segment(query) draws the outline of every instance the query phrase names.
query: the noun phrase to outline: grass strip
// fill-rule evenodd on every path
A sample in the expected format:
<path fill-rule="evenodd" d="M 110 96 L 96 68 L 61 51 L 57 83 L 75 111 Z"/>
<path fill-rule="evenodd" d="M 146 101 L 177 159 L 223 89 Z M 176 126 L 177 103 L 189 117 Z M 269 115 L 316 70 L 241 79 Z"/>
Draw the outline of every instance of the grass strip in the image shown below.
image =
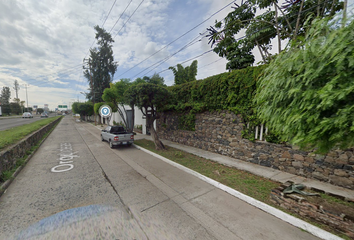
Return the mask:
<path fill-rule="evenodd" d="M 61 121 L 58 121 L 49 131 L 45 133 L 43 137 L 39 140 L 38 141 L 35 145 L 30 148 L 30 150 L 26 151 L 26 155 L 22 157 L 17 159 L 16 164 L 12 169 L 2 172 L 2 174 L 0 176 L 0 183 L 3 183 L 12 178 L 13 175 L 18 168 L 25 164 L 28 157 L 30 155 L 35 151 L 38 149 L 42 142 L 55 128 L 59 123 Z M 50 118 L 53 120 L 47 123 L 48 124 L 61 117 L 55 117 L 57 118 Z M 47 120 L 49 119 L 44 119 Z"/>
<path fill-rule="evenodd" d="M 20 126 L 5 130 L 1 131 L 0 132 L 0 150 L 4 149 L 6 147 L 16 143 L 21 140 L 25 137 L 38 130 L 42 127 L 52 122 L 61 117 L 62 116 L 57 116 L 59 117 L 54 117 L 40 120 L 35 122 Z"/>
<path fill-rule="evenodd" d="M 166 151 L 157 151 L 153 142 L 145 139 L 140 140 L 135 140 L 133 143 L 147 149 L 171 160 L 219 182 L 258 200 L 270 204 L 269 195 L 272 189 L 279 186 L 279 183 L 253 174 L 220 164 L 204 158 L 167 146 L 166 147 Z"/>
<path fill-rule="evenodd" d="M 154 142 L 146 139 L 142 139 L 140 140 L 135 140 L 134 143 L 135 144 L 175 162 L 195 171 L 203 175 L 215 180 L 246 195 L 254 198 L 278 209 L 318 227 L 341 237 L 344 239 L 351 239 L 347 236 L 338 232 L 326 225 L 319 223 L 295 213 L 279 207 L 270 201 L 270 194 L 271 190 L 279 186 L 280 183 L 231 167 L 226 166 L 221 164 L 186 152 L 167 146 L 165 151 L 156 151 Z M 324 199 L 332 201 L 340 202 L 346 206 L 348 203 L 337 199 L 333 201 L 333 197 L 326 195 Z M 352 207 L 354 205 L 348 204 Z"/>

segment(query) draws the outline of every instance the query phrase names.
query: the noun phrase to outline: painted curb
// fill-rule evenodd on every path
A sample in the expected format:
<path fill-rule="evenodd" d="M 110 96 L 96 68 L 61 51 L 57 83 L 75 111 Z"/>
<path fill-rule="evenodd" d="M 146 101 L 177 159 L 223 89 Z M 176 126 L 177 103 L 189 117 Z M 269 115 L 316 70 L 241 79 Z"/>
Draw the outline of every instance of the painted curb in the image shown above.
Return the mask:
<path fill-rule="evenodd" d="M 317 227 L 302 220 L 292 216 L 284 212 L 264 203 L 246 195 L 231 188 L 216 181 L 201 174 L 181 165 L 170 160 L 135 144 L 132 145 L 137 148 L 151 155 L 160 159 L 165 162 L 198 178 L 238 198 L 243 201 L 272 215 L 294 226 L 304 230 L 322 239 L 329 240 L 343 240 L 339 237 L 322 229 Z"/>

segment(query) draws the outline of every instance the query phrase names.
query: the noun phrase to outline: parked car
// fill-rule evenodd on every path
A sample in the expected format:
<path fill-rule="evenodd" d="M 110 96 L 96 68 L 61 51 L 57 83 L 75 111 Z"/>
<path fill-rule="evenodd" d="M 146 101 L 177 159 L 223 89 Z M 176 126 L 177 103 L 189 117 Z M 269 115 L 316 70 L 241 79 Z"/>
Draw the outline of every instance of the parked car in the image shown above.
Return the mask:
<path fill-rule="evenodd" d="M 121 145 L 129 145 L 133 144 L 134 140 L 134 134 L 132 133 L 128 133 L 124 127 L 122 126 L 109 126 L 102 130 L 101 133 L 101 140 L 109 142 L 110 147 L 113 148 L 114 146 Z"/>
<path fill-rule="evenodd" d="M 22 116 L 22 118 L 33 118 L 33 115 L 29 112 L 24 112 Z"/>
<path fill-rule="evenodd" d="M 48 114 L 46 113 L 42 113 L 41 116 L 41 118 L 48 118 Z"/>

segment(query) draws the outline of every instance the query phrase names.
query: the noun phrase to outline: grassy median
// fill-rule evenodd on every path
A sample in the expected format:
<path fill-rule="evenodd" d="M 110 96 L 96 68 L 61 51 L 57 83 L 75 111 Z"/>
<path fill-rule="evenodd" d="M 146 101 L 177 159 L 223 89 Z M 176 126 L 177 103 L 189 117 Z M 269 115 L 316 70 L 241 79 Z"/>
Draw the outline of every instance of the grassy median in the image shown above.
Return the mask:
<path fill-rule="evenodd" d="M 0 151 L 6 147 L 16 143 L 17 142 L 21 140 L 25 137 L 38 130 L 44 126 L 52 122 L 61 117 L 62 116 L 57 116 L 59 117 L 54 117 L 50 118 L 42 119 L 38 121 L 24 125 L 16 127 L 2 131 L 0 131 Z"/>

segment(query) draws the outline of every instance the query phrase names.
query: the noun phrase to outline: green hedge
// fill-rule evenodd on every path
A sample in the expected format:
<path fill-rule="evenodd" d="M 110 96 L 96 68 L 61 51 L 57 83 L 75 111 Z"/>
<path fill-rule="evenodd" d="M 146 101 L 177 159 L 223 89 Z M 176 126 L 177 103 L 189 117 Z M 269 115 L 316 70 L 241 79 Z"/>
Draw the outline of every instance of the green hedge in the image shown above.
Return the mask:
<path fill-rule="evenodd" d="M 165 107 L 163 111 L 189 112 L 193 113 L 216 110 L 229 110 L 237 114 L 242 114 L 244 118 L 249 118 L 254 115 L 252 102 L 258 80 L 266 66 L 262 65 L 263 66 L 250 67 L 209 77 L 203 80 L 199 80 L 174 86 L 168 87 L 173 94 L 174 97 L 170 104 Z"/>
<path fill-rule="evenodd" d="M 205 111 L 209 111 L 228 110 L 237 114 L 241 114 L 244 122 L 250 123 L 251 128 L 242 133 L 243 137 L 253 141 L 254 133 L 251 127 L 261 124 L 255 114 L 253 100 L 257 86 L 257 81 L 262 75 L 266 65 L 250 67 L 209 77 L 204 79 L 173 86 L 167 88 L 172 92 L 173 98 L 169 105 L 165 106 L 161 111 L 170 111 L 179 113 L 178 122 L 178 129 L 185 130 L 195 131 L 195 114 Z"/>

